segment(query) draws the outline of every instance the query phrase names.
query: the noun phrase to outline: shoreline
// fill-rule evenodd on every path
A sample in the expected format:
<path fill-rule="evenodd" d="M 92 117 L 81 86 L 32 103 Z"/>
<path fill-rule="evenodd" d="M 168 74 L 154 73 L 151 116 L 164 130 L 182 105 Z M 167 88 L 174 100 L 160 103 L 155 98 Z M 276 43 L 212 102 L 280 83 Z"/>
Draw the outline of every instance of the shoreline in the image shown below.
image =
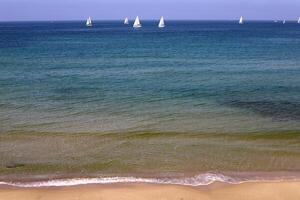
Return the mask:
<path fill-rule="evenodd" d="M 300 172 L 286 172 L 282 171 L 280 172 L 259 172 L 219 173 L 207 172 L 194 175 L 180 174 L 182 175 L 169 174 L 153 176 L 123 175 L 122 176 L 96 175 L 97 174 L 86 176 L 66 175 L 65 176 L 56 174 L 50 175 L 30 175 L 0 176 L 0 187 L 36 188 L 59 187 L 69 187 L 87 185 L 100 185 L 123 184 L 142 184 L 167 185 L 188 186 L 195 187 L 212 185 L 216 183 L 236 185 L 247 183 L 267 183 L 294 182 L 300 182 Z"/>
<path fill-rule="evenodd" d="M 233 184 L 215 183 L 208 186 L 199 186 L 195 187 L 189 186 L 150 184 L 129 184 L 87 185 L 64 187 L 27 188 L 7 187 L 0 187 L 0 200 L 14 199 L 15 200 L 31 200 L 44 199 L 69 200 L 73 199 L 84 200 L 107 200 L 105 199 L 114 200 L 150 200 L 154 199 L 173 200 L 231 200 L 272 200 L 276 199 L 285 200 L 299 200 L 300 194 L 300 181 L 284 181 L 282 182 L 269 182 L 251 183 Z"/>

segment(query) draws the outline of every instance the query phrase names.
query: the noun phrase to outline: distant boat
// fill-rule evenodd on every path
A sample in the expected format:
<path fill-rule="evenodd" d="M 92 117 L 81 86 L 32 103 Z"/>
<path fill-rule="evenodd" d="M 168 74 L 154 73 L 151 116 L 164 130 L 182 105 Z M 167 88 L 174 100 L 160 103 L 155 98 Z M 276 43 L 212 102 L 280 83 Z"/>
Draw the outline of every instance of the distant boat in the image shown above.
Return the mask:
<path fill-rule="evenodd" d="M 124 21 L 124 24 L 127 25 L 129 24 L 129 21 L 127 17 L 126 17 Z"/>
<path fill-rule="evenodd" d="M 137 16 L 134 22 L 133 27 L 136 28 L 141 28 L 142 26 L 140 22 L 139 17 Z"/>
<path fill-rule="evenodd" d="M 163 16 L 160 18 L 160 21 L 158 27 L 160 28 L 164 28 L 165 26 L 165 24 Z"/>
<path fill-rule="evenodd" d="M 300 23 L 300 16 L 297 22 L 299 25 Z"/>
<path fill-rule="evenodd" d="M 276 23 L 279 21 L 275 20 L 273 21 Z"/>
<path fill-rule="evenodd" d="M 91 17 L 89 17 L 86 22 L 86 26 L 88 27 L 92 27 L 93 26 L 92 23 Z"/>
<path fill-rule="evenodd" d="M 284 19 L 282 23 L 285 24 L 286 22 Z"/>
<path fill-rule="evenodd" d="M 243 16 L 241 16 L 239 20 L 239 24 L 243 24 L 244 23 L 243 20 Z"/>

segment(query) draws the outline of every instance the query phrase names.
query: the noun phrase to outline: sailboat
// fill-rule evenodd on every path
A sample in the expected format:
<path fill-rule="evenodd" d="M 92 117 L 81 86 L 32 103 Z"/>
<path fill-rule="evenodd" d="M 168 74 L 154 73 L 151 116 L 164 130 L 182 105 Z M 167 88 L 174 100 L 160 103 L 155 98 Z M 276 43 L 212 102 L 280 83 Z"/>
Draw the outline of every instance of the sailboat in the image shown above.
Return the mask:
<path fill-rule="evenodd" d="M 243 24 L 243 16 L 241 16 L 239 20 L 239 24 Z"/>
<path fill-rule="evenodd" d="M 283 20 L 283 24 L 287 23 L 285 22 L 287 21 Z"/>
<path fill-rule="evenodd" d="M 300 24 L 300 16 L 297 23 Z"/>
<path fill-rule="evenodd" d="M 92 27 L 93 26 L 92 23 L 91 17 L 89 17 L 86 22 L 86 26 L 88 27 Z"/>
<path fill-rule="evenodd" d="M 141 28 L 142 26 L 140 22 L 139 17 L 137 16 L 134 22 L 133 27 L 136 28 Z"/>
<path fill-rule="evenodd" d="M 163 16 L 160 18 L 160 19 L 158 27 L 160 28 L 164 28 L 165 26 L 165 24 Z"/>
<path fill-rule="evenodd" d="M 124 24 L 127 25 L 129 24 L 129 21 L 127 17 L 126 17 L 124 21 Z"/>

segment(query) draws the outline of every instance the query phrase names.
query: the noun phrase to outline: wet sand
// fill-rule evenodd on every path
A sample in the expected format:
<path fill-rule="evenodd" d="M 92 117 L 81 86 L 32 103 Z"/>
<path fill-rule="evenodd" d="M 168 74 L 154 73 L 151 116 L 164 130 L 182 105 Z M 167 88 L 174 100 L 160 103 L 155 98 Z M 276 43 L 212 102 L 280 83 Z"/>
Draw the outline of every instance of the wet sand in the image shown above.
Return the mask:
<path fill-rule="evenodd" d="M 123 184 L 101 185 L 88 185 L 68 187 L 35 188 L 22 188 L 4 187 L 0 188 L 0 200 L 300 200 L 300 182 L 270 182 L 268 183 L 246 183 L 234 185 L 217 183 L 209 186 L 194 187 L 171 185 L 134 184 Z"/>

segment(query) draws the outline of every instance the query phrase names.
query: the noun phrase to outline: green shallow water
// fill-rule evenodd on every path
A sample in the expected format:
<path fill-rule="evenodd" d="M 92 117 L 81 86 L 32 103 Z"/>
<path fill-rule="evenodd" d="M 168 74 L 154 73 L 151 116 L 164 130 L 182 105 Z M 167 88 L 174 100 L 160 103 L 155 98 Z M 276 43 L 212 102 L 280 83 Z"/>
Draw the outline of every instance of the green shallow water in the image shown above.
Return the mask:
<path fill-rule="evenodd" d="M 205 133 L 148 132 L 106 133 L 80 133 L 76 134 L 62 133 L 15 133 L 1 134 L 0 139 L 0 171 L 1 175 L 16 174 L 38 174 L 51 173 L 87 175 L 92 173 L 117 175 L 124 174 L 160 174 L 169 173 L 180 174 L 184 173 L 193 174 L 210 171 L 215 172 L 243 172 L 300 171 L 300 133 L 292 131 L 285 132 L 239 133 L 235 134 Z"/>

